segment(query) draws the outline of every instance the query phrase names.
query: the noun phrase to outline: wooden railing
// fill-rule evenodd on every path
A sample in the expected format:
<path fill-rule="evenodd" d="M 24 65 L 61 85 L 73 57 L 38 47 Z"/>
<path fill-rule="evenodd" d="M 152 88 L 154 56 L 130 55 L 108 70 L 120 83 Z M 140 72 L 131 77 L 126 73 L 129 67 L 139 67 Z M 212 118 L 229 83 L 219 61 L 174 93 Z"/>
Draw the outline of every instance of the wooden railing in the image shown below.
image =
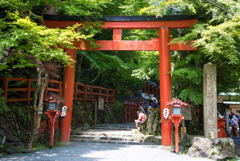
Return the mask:
<path fill-rule="evenodd" d="M 94 96 L 105 96 L 106 98 L 106 104 L 108 104 L 110 102 L 114 103 L 114 96 L 115 90 L 113 89 L 109 89 L 101 87 L 89 85 L 86 85 L 81 83 L 75 82 L 74 95 L 74 99 L 76 100 L 81 99 L 79 100 L 90 101 L 97 101 L 97 97 Z"/>
<path fill-rule="evenodd" d="M 139 109 L 139 107 L 140 97 L 130 97 L 128 98 L 124 98 L 124 104 L 123 104 L 125 107 L 125 124 L 126 124 L 128 120 L 129 124 L 130 122 L 134 122 L 134 121 L 136 118 L 136 113 Z"/>
<path fill-rule="evenodd" d="M 24 78 L 12 78 L 0 77 L 0 80 L 3 80 L 2 89 L 4 91 L 3 95 L 5 98 L 6 102 L 19 102 L 26 101 L 28 105 L 33 98 L 31 98 L 31 92 L 35 91 L 35 88 L 31 88 L 31 82 L 36 82 L 36 79 Z M 97 97 L 95 96 L 105 96 L 106 98 L 106 104 L 110 103 L 108 102 L 114 103 L 114 96 L 115 90 L 113 89 L 109 89 L 101 87 L 83 84 L 81 83 L 75 82 L 74 92 L 73 95 L 73 99 L 76 100 L 93 101 L 97 101 Z M 48 92 L 57 92 L 62 99 L 62 87 L 63 83 L 62 81 L 52 80 L 48 79 L 47 86 L 46 86 L 44 94 L 44 98 L 47 96 Z M 9 88 L 9 82 L 11 82 L 12 81 L 25 81 L 26 83 L 26 88 Z M 8 98 L 8 93 L 11 92 L 26 92 L 26 97 L 24 98 Z M 49 84 L 55 84 L 55 88 L 51 88 L 50 89 Z"/>

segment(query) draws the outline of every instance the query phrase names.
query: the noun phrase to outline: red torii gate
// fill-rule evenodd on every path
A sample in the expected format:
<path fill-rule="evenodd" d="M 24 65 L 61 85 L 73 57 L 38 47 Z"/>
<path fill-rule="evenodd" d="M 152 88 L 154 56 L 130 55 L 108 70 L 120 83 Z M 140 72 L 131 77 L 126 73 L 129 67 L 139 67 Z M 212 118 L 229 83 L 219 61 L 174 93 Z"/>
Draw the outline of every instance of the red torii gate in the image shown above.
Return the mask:
<path fill-rule="evenodd" d="M 194 48 L 185 44 L 176 44 L 178 43 L 167 45 L 173 39 L 170 39 L 170 29 L 183 29 L 191 27 L 193 24 L 197 23 L 198 19 L 194 16 L 180 15 L 176 15 L 172 16 L 164 16 L 160 18 L 156 18 L 155 16 L 104 16 L 100 20 L 104 22 L 102 29 L 113 29 L 113 40 L 96 40 L 97 43 L 103 47 L 95 49 L 94 50 L 109 51 L 159 51 L 160 84 L 161 110 L 161 118 L 163 118 L 163 110 L 166 106 L 166 102 L 171 101 L 171 75 L 169 72 L 171 71 L 170 60 L 170 50 L 197 50 L 197 48 Z M 60 141 L 65 143 L 69 142 L 70 135 L 71 121 L 72 110 L 73 96 L 74 80 L 75 76 L 75 64 L 73 68 L 69 67 L 69 66 L 65 68 L 64 79 L 64 88 L 63 99 L 66 100 L 65 104 L 70 110 L 67 111 L 67 115 L 63 119 L 61 123 L 61 132 Z M 157 39 L 155 38 L 149 41 L 122 41 L 122 29 L 159 29 L 159 38 Z M 67 26 L 71 26 L 77 23 L 84 23 L 84 21 L 80 21 L 80 17 L 76 16 L 45 15 L 44 18 L 45 26 L 52 28 L 66 28 Z M 171 138 L 172 124 L 171 122 L 165 123 L 162 122 L 162 144 L 166 146 L 171 144 Z M 68 49 L 68 53 L 74 61 L 76 59 L 76 50 L 93 50 L 87 47 L 85 47 L 79 42 L 75 42 L 74 45 L 79 49 Z"/>

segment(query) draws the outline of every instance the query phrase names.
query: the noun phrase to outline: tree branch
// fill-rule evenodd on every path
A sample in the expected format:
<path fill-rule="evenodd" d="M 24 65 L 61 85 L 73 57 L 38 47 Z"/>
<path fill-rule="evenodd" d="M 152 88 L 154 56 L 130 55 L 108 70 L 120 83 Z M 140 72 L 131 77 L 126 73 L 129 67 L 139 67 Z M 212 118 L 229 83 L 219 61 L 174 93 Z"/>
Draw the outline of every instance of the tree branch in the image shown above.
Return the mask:
<path fill-rule="evenodd" d="M 220 9 L 229 13 L 232 15 L 234 15 L 234 13 L 223 7 L 215 2 L 214 2 L 210 0 L 204 0 L 207 2 L 219 8 Z"/>
<path fill-rule="evenodd" d="M 98 69 L 98 74 L 95 79 L 94 79 L 90 82 L 92 83 L 98 78 L 100 74 L 99 70 Z"/>

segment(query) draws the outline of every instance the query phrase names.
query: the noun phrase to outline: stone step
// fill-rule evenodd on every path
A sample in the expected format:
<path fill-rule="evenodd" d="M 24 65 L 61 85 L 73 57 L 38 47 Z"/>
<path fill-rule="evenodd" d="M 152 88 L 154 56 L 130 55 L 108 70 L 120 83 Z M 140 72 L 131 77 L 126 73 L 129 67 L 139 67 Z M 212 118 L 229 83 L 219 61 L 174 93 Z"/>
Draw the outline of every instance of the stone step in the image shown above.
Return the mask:
<path fill-rule="evenodd" d="M 156 145 L 153 143 L 144 143 L 133 141 L 124 141 L 108 140 L 104 140 L 88 139 L 84 139 L 74 138 L 70 138 L 70 141 L 77 142 L 87 142 L 102 143 L 107 143 L 118 144 L 122 144 L 137 145 Z"/>
<path fill-rule="evenodd" d="M 123 141 L 133 141 L 135 140 L 131 137 L 114 137 L 100 136 L 83 135 L 71 135 L 70 138 L 86 139 L 101 140 L 108 140 Z"/>
<path fill-rule="evenodd" d="M 131 131 L 127 131 L 113 130 L 106 130 L 94 129 L 90 129 L 86 131 L 76 131 L 75 135 L 85 135 L 100 136 L 104 136 L 111 137 L 115 136 L 122 137 L 131 137 L 132 135 L 131 136 Z"/>
<path fill-rule="evenodd" d="M 102 126 L 97 126 L 95 127 L 91 127 L 91 129 L 95 129 L 106 130 L 122 130 L 127 131 L 125 130 L 130 131 L 131 131 L 131 130 L 136 128 L 134 127 L 119 127 L 115 126 L 117 127 Z"/>

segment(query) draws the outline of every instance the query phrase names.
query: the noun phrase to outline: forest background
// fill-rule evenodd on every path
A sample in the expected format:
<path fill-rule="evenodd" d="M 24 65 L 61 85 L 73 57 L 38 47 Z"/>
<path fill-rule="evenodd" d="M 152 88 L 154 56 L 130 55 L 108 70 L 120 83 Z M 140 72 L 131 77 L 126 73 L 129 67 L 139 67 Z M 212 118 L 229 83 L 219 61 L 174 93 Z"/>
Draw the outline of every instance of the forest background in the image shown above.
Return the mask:
<path fill-rule="evenodd" d="M 170 30 L 171 38 L 176 38 L 175 40 L 183 43 L 187 40 L 195 40 L 193 45 L 198 47 L 197 51 L 171 51 L 172 79 L 172 97 L 178 96 L 181 100 L 192 104 L 193 118 L 195 114 L 196 109 L 202 109 L 203 99 L 203 65 L 209 62 L 217 64 L 217 92 L 235 92 L 239 93 L 239 67 L 240 63 L 239 46 L 240 23 L 239 19 L 240 3 L 238 0 L 198 0 L 194 1 L 184 0 L 124 0 L 66 0 L 62 1 L 56 0 L 0 0 L 0 76 L 7 77 L 18 77 L 25 78 L 29 76 L 35 77 L 38 81 L 35 85 L 34 99 L 30 111 L 34 111 L 43 109 L 43 91 L 46 86 L 46 80 L 49 78 L 58 78 L 63 79 L 63 66 L 71 65 L 72 61 L 70 57 L 66 55 L 64 48 L 74 48 L 72 43 L 74 39 L 80 40 L 84 39 L 90 41 L 93 48 L 97 45 L 93 40 L 112 40 L 112 31 L 100 29 L 101 24 L 98 20 L 94 22 L 88 21 L 85 26 L 79 29 L 79 23 L 66 29 L 49 29 L 44 27 L 43 14 L 73 15 L 86 17 L 91 16 L 98 18 L 104 15 L 154 15 L 157 17 L 167 15 L 180 15 L 185 14 L 198 16 L 198 23 L 188 29 L 182 29 Z M 128 89 L 140 90 L 144 85 L 142 79 L 150 79 L 159 85 L 159 64 L 158 51 L 154 52 L 132 51 L 111 51 L 107 52 L 93 51 L 78 51 L 76 63 L 76 78 L 78 82 L 83 82 L 92 83 L 96 86 L 114 88 L 116 101 L 122 103 L 122 97 L 129 95 Z M 123 30 L 122 35 L 122 40 L 151 40 L 151 38 L 158 38 L 158 30 Z M 4 97 L 0 97 L 0 113 L 3 114 L 9 111 L 13 111 L 21 113 L 21 108 L 11 108 L 5 102 Z M 32 125 L 39 125 L 41 118 L 33 115 L 35 111 L 29 116 L 23 118 Z M 31 147 L 37 133 L 37 129 L 32 129 L 32 134 L 28 146 Z M 193 119 L 190 124 L 195 126 L 195 120 Z"/>

